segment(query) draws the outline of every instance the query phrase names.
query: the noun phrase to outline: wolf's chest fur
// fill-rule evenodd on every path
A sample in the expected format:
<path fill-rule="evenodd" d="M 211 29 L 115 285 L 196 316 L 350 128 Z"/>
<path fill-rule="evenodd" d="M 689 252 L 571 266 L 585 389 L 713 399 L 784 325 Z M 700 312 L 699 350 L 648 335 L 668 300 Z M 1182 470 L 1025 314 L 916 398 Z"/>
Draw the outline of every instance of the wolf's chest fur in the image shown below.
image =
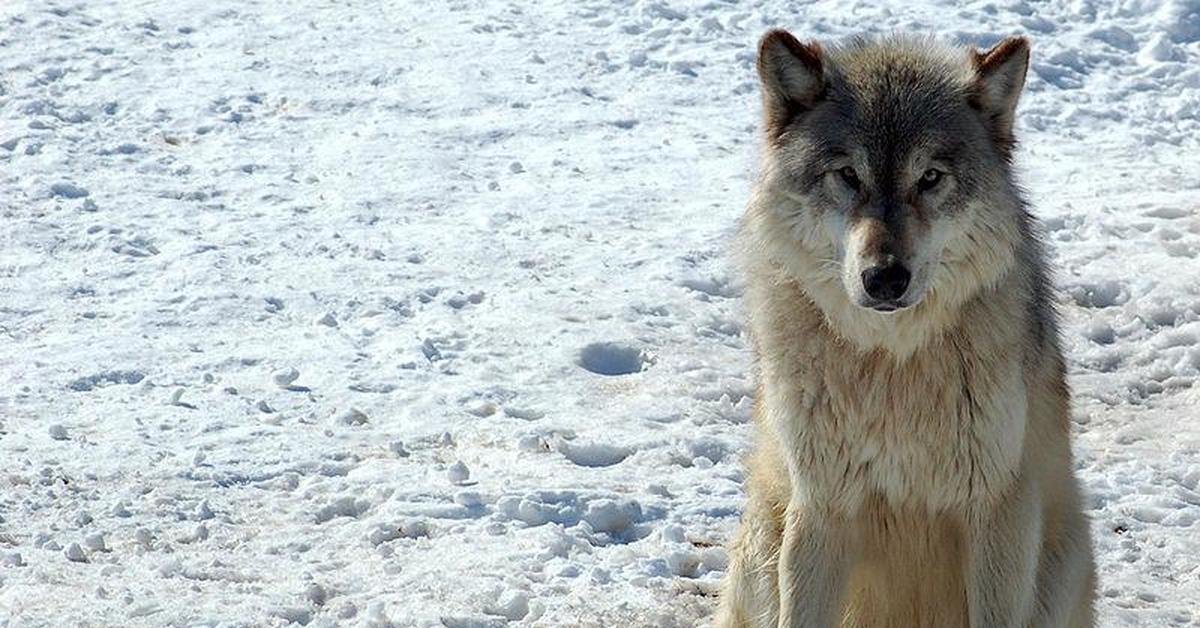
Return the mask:
<path fill-rule="evenodd" d="M 1027 404 L 1018 346 L 990 329 L 956 324 L 902 361 L 881 350 L 864 351 L 833 336 L 814 307 L 806 307 L 804 296 L 776 291 L 771 299 L 785 316 L 757 326 L 767 424 L 780 436 L 797 475 L 809 484 L 803 488 L 851 513 L 860 509 L 865 500 L 880 498 L 893 507 L 925 507 L 932 512 L 952 510 L 995 494 L 1010 483 L 1018 465 L 1025 433 Z"/>

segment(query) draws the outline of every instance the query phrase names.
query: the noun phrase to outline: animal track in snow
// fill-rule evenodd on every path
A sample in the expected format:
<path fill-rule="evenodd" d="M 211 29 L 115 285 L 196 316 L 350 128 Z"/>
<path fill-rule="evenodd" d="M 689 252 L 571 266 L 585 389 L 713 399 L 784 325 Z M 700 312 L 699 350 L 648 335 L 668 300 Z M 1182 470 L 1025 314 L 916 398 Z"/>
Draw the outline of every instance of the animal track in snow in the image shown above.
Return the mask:
<path fill-rule="evenodd" d="M 574 464 L 585 467 L 606 467 L 615 465 L 623 461 L 633 453 L 633 449 L 625 447 L 602 443 L 575 443 L 560 439 L 556 444 L 556 449 Z"/>
<path fill-rule="evenodd" d="M 649 526 L 643 525 L 647 520 L 661 516 L 660 512 L 645 508 L 635 499 L 592 496 L 569 490 L 559 491 L 539 490 L 520 496 L 511 495 L 500 498 L 496 503 L 497 517 L 502 520 L 506 518 L 520 521 L 531 527 L 554 523 L 569 528 L 583 522 L 588 525 L 584 532 L 589 543 L 603 545 L 614 541 L 620 543 L 633 541 L 648 535 L 650 531 Z"/>
<path fill-rule="evenodd" d="M 706 300 L 710 297 L 733 298 L 740 296 L 741 290 L 728 277 L 712 276 L 711 277 L 689 278 L 678 282 L 683 287 L 701 294 L 701 298 Z"/>
<path fill-rule="evenodd" d="M 1190 216 L 1192 213 L 1185 209 L 1180 207 L 1165 206 L 1152 209 L 1144 213 L 1143 216 L 1166 219 L 1178 219 Z"/>
<path fill-rule="evenodd" d="M 72 390 L 82 392 L 90 391 L 106 384 L 123 384 L 130 385 L 139 383 L 145 378 L 145 374 L 135 370 L 114 370 L 105 371 L 73 380 L 67 386 Z"/>
<path fill-rule="evenodd" d="M 1066 288 L 1078 306 L 1090 308 L 1104 308 L 1126 303 L 1130 297 L 1129 290 L 1123 283 L 1109 280 L 1105 280 L 1092 283 L 1079 284 Z"/>
<path fill-rule="evenodd" d="M 317 523 L 324 523 L 339 517 L 346 517 L 357 518 L 370 509 L 371 505 L 369 501 L 356 498 L 348 494 L 337 498 L 315 512 L 315 519 Z"/>
<path fill-rule="evenodd" d="M 89 191 L 72 183 L 63 181 L 56 183 L 51 186 L 50 191 L 53 196 L 71 199 L 76 199 L 85 197 L 89 195 Z"/>
<path fill-rule="evenodd" d="M 477 305 L 483 302 L 485 295 L 481 290 L 470 294 L 457 293 L 446 300 L 446 304 L 450 307 L 456 310 L 460 310 L 470 305 Z"/>

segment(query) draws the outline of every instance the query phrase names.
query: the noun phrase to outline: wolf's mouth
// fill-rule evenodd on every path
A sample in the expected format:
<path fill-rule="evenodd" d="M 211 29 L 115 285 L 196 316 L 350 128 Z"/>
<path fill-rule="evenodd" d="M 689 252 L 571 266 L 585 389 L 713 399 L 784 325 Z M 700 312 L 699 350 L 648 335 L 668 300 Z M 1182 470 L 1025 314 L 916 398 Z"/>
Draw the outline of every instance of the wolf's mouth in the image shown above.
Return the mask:
<path fill-rule="evenodd" d="M 897 311 L 906 308 L 908 305 L 896 300 L 890 300 L 886 301 L 876 301 L 864 304 L 864 307 L 878 312 L 889 313 Z"/>

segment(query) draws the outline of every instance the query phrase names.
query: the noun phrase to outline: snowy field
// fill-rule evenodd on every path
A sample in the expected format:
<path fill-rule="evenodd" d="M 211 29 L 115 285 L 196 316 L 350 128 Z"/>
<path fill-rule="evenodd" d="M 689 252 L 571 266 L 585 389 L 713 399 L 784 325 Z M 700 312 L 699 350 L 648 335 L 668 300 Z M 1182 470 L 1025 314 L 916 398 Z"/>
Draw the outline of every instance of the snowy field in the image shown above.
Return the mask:
<path fill-rule="evenodd" d="M 393 626 L 692 627 L 706 624 L 743 498 L 739 457 L 747 445 L 753 380 L 729 238 L 750 188 L 758 145 L 754 43 L 767 26 L 784 26 L 806 39 L 899 29 L 987 46 L 1010 32 L 1031 35 L 1035 56 L 1020 113 L 1020 170 L 1055 253 L 1075 402 L 1078 468 L 1088 493 L 1099 563 L 1103 626 L 1200 626 L 1200 7 L 1196 0 L 902 2 L 568 1 L 536 2 L 315 0 L 8 2 L 0 9 L 0 626 Z"/>

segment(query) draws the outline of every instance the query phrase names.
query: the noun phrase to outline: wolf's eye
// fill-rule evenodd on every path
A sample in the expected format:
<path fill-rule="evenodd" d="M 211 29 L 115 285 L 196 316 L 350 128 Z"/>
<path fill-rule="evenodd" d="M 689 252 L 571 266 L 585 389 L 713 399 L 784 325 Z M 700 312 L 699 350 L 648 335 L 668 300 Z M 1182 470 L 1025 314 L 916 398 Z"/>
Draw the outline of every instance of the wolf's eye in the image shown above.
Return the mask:
<path fill-rule="evenodd" d="M 932 189 L 938 185 L 942 180 L 944 173 L 939 170 L 931 168 L 925 171 L 919 179 L 918 186 L 921 191 L 927 191 Z"/>
<path fill-rule="evenodd" d="M 855 170 L 849 166 L 845 166 L 838 170 L 839 175 L 847 186 L 856 191 L 860 188 L 861 183 Z"/>

